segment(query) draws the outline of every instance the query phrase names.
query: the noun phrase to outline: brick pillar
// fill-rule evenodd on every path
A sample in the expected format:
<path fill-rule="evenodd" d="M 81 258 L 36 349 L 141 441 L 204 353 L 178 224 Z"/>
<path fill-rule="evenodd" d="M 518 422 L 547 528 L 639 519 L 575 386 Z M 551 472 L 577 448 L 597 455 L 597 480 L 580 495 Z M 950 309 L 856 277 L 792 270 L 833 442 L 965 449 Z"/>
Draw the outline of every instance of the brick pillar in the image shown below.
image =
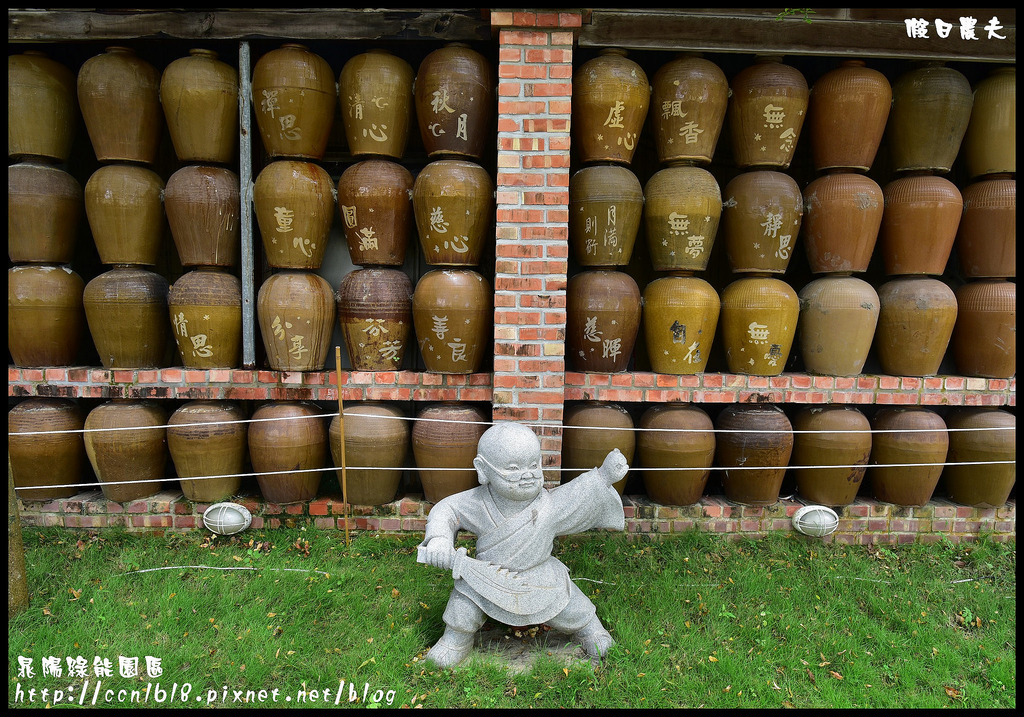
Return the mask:
<path fill-rule="evenodd" d="M 581 25 L 580 12 L 528 12 L 492 10 L 491 24 L 499 36 L 498 98 L 498 131 L 494 345 L 493 420 L 517 420 L 539 425 L 547 484 L 558 484 L 564 395 L 566 300 L 568 249 L 569 155 L 573 30 Z"/>

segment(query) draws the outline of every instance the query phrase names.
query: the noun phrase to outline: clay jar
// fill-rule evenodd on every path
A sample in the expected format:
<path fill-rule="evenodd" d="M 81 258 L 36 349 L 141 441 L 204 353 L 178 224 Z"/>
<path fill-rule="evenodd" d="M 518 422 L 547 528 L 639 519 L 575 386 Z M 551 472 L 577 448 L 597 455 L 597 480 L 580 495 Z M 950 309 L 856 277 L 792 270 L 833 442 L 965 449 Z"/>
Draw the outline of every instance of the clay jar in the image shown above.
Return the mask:
<path fill-rule="evenodd" d="M 327 61 L 301 44 L 288 43 L 263 55 L 254 65 L 251 88 L 253 105 L 260 134 L 267 152 L 272 157 L 323 159 L 334 119 L 337 94 L 333 71 Z"/>
<path fill-rule="evenodd" d="M 414 329 L 426 371 L 434 373 L 468 374 L 479 372 L 486 356 L 492 351 L 491 337 L 493 324 L 492 293 L 490 283 L 479 273 L 466 269 L 441 269 L 428 272 L 418 280 L 413 294 L 412 307 Z"/>
<path fill-rule="evenodd" d="M 820 77 L 811 88 L 807 121 L 811 145 L 812 162 L 817 171 L 838 169 L 867 171 L 871 168 L 884 133 L 892 102 L 892 86 L 881 72 L 868 68 L 863 60 L 843 60 L 839 66 Z"/>
<path fill-rule="evenodd" d="M 1015 283 L 1003 280 L 980 280 L 962 285 L 955 292 L 958 310 L 951 342 L 955 365 L 959 374 L 964 376 L 994 378 L 1012 378 L 1015 374 L 1016 325 L 1015 320 Z"/>
<path fill-rule="evenodd" d="M 408 341 L 413 330 L 412 307 L 413 286 L 409 278 L 401 269 L 367 268 L 352 271 L 342 279 L 338 292 L 337 315 L 352 366 L 356 371 L 387 371 L 401 369 Z"/>
<path fill-rule="evenodd" d="M 238 262 L 240 251 L 240 184 L 238 175 L 227 169 L 207 166 L 191 165 L 177 170 L 167 181 L 164 193 L 164 207 L 174 243 L 183 266 L 203 266 L 234 267 Z"/>
<path fill-rule="evenodd" d="M 177 59 L 168 64 L 161 77 L 159 95 L 171 140 L 178 158 L 182 162 L 207 162 L 225 164 L 232 161 L 239 136 L 238 72 L 235 68 L 219 60 L 216 51 L 196 48 L 190 50 L 187 57 Z"/>
<path fill-rule="evenodd" d="M 316 497 L 322 476 L 320 469 L 326 468 L 328 451 L 328 428 L 321 410 L 312 403 L 297 401 L 266 402 L 253 413 L 247 436 L 251 463 L 264 499 L 268 502 L 282 504 L 310 501 Z"/>
<path fill-rule="evenodd" d="M 567 287 L 567 312 L 566 339 L 567 361 L 574 371 L 610 373 L 626 371 L 633 351 L 641 320 L 641 294 L 635 281 L 628 273 L 617 271 L 593 270 L 580 273 L 569 279 Z"/>
<path fill-rule="evenodd" d="M 643 291 L 642 311 L 645 342 L 652 370 L 658 373 L 681 375 L 704 373 L 708 361 L 717 326 L 721 304 L 718 294 L 710 284 L 702 279 L 680 273 L 679 275 L 664 277 L 647 284 Z"/>
<path fill-rule="evenodd" d="M 957 156 L 970 119 L 973 102 L 973 93 L 969 82 L 963 74 L 938 62 L 928 61 L 899 76 L 893 85 L 893 102 L 887 127 L 887 142 L 892 170 L 898 172 L 924 170 L 944 173 L 950 171 Z"/>
<path fill-rule="evenodd" d="M 68 267 L 48 265 L 14 266 L 8 272 L 9 309 L 8 314 L 8 334 L 9 350 L 15 365 L 21 367 L 67 366 L 76 364 L 83 326 L 83 295 L 85 283 L 80 276 Z"/>
<path fill-rule="evenodd" d="M 427 265 L 445 266 L 475 266 L 479 264 L 485 240 L 491 228 L 494 205 L 494 184 L 486 170 L 476 163 L 460 160 L 437 160 L 426 165 L 415 178 L 412 197 L 415 221 Z"/>
<path fill-rule="evenodd" d="M 8 117 L 9 158 L 15 159 L 36 157 L 65 163 L 69 157 L 74 137 L 78 110 L 74 75 L 70 69 L 46 56 L 43 52 L 31 50 L 20 54 L 9 55 L 8 90 L 9 94 Z"/>
<path fill-rule="evenodd" d="M 19 403 L 8 412 L 9 439 L 8 444 L 10 473 L 19 498 L 23 500 L 50 500 L 69 497 L 81 492 L 81 488 L 72 486 L 83 482 L 86 456 L 82 430 L 84 426 L 84 413 L 72 400 L 58 398 L 30 398 Z M 25 433 L 36 433 L 56 432 L 48 435 L 18 435 Z M 22 490 L 31 486 L 45 486 L 37 489 Z M 73 487 L 45 487 L 69 484 Z"/>
<path fill-rule="evenodd" d="M 395 500 L 410 444 L 410 429 L 403 413 L 396 407 L 381 403 L 360 403 L 345 406 L 344 417 L 345 476 L 338 470 L 338 483 L 347 489 L 347 502 L 351 505 L 382 505 Z M 337 415 L 333 417 L 329 429 L 330 444 L 334 465 L 339 467 L 343 465 L 340 452 L 341 422 Z"/>
<path fill-rule="evenodd" d="M 865 415 L 854 407 L 830 405 L 805 407 L 793 416 L 794 441 L 792 466 L 808 466 L 794 471 L 799 495 L 808 502 L 829 506 L 844 506 L 853 503 L 866 472 L 872 448 L 871 424 Z"/>
<path fill-rule="evenodd" d="M 374 154 L 400 160 L 404 153 L 412 120 L 413 94 L 413 69 L 406 61 L 384 50 L 373 49 L 367 52 L 357 55 L 346 62 L 339 76 L 339 102 L 349 151 L 355 158 Z"/>
<path fill-rule="evenodd" d="M 952 249 L 963 208 L 963 199 L 958 189 L 952 182 L 937 176 L 917 175 L 902 177 L 887 184 L 883 190 L 885 207 L 880 227 L 879 238 L 886 273 L 892 275 L 928 274 L 942 275 Z"/>
<path fill-rule="evenodd" d="M 884 194 L 878 184 L 868 177 L 851 173 L 826 174 L 810 182 L 804 189 L 803 241 L 811 271 L 815 273 L 852 272 L 866 272 L 878 237 L 885 207 Z"/>
<path fill-rule="evenodd" d="M 407 169 L 398 163 L 380 159 L 368 159 L 349 166 L 342 174 L 337 185 L 337 202 L 352 263 L 357 265 L 400 266 L 404 263 L 410 234 L 414 225 L 412 202 L 413 176 Z"/>
<path fill-rule="evenodd" d="M 700 407 L 688 405 L 660 405 L 649 408 L 640 418 L 637 442 L 637 458 L 642 467 L 662 469 L 643 471 L 643 479 L 648 497 L 655 502 L 664 505 L 692 505 L 699 502 L 708 480 L 715 453 L 715 436 L 711 419 Z"/>
<path fill-rule="evenodd" d="M 86 184 L 84 194 L 86 214 L 101 262 L 107 264 L 155 265 L 158 261 L 165 224 L 163 200 L 165 184 L 155 172 L 140 166 L 118 164 L 101 167 L 92 174 Z"/>
<path fill-rule="evenodd" d="M 928 376 L 937 374 L 951 337 L 958 313 L 956 295 L 947 285 L 936 279 L 920 277 L 902 277 L 887 282 L 878 289 L 880 308 L 879 319 L 875 334 L 875 348 L 883 373 L 898 376 Z"/>
<path fill-rule="evenodd" d="M 645 205 L 644 212 L 644 223 L 651 264 L 655 271 L 671 271 L 675 270 L 702 271 L 707 269 L 722 213 L 722 196 L 717 182 L 711 173 L 701 168 L 686 166 L 675 166 L 658 171 L 649 179 L 644 188 Z"/>
<path fill-rule="evenodd" d="M 93 279 L 84 288 L 83 299 L 88 326 L 103 367 L 125 369 L 156 368 L 164 366 L 168 334 L 168 282 L 161 275 L 134 266 L 117 266 Z"/>
<path fill-rule="evenodd" d="M 997 173 L 1015 173 L 1016 166 L 1015 141 L 1016 136 L 1015 113 L 1015 67 L 1002 67 L 994 70 L 975 87 L 970 120 L 963 141 L 963 154 L 968 175 L 972 178 Z"/>
<path fill-rule="evenodd" d="M 732 502 L 750 505 L 770 505 L 778 502 L 780 489 L 793 448 L 794 440 L 791 423 L 780 408 L 770 405 L 733 404 L 725 408 L 718 416 L 715 425 L 718 432 L 716 439 L 716 465 L 724 468 L 722 482 L 725 497 Z"/>
<path fill-rule="evenodd" d="M 733 79 L 731 85 L 732 93 L 726 118 L 729 124 L 735 164 L 742 169 L 753 167 L 771 167 L 788 168 L 792 160 L 809 105 L 809 92 L 806 80 L 801 72 L 793 67 L 783 64 L 779 56 L 758 56 L 753 64 L 742 70 Z"/>
<path fill-rule="evenodd" d="M 723 125 L 728 103 L 728 81 L 723 71 L 715 64 L 701 57 L 699 53 L 683 53 L 658 69 L 653 78 L 651 104 L 654 109 L 651 115 L 658 158 L 663 163 L 684 160 L 708 165 L 712 160 Z"/>
<path fill-rule="evenodd" d="M 627 464 L 632 465 L 636 447 L 636 440 L 633 419 L 623 406 L 613 403 L 590 401 L 566 408 L 564 415 L 561 461 L 562 471 L 561 484 L 567 483 L 587 471 L 602 465 L 607 455 L 617 447 L 626 459 Z M 612 485 L 622 496 L 629 478 L 628 474 Z"/>
<path fill-rule="evenodd" d="M 166 432 L 167 413 L 159 401 L 116 399 L 98 406 L 88 413 L 84 425 L 84 440 L 86 452 L 106 500 L 124 503 L 154 495 L 161 490 L 168 456 Z M 132 427 L 139 430 L 123 430 Z"/>
<path fill-rule="evenodd" d="M 960 265 L 964 275 L 967 279 L 988 278 L 1015 278 L 1015 249 L 1016 241 L 1015 218 L 1015 180 L 1007 178 L 993 178 L 968 185 L 963 191 L 964 211 L 959 224 L 955 244 Z"/>
<path fill-rule="evenodd" d="M 475 160 L 481 160 L 495 138 L 492 132 L 496 99 L 494 74 L 488 59 L 463 43 L 450 43 L 427 55 L 420 63 L 414 83 L 414 104 L 423 144 L 429 157 L 457 156 Z"/>
<path fill-rule="evenodd" d="M 335 190 L 333 181 L 328 173 L 317 164 L 302 161 L 282 160 L 268 164 L 258 175 L 253 190 L 253 202 L 266 258 L 270 266 L 277 268 L 314 270 L 320 268 L 326 250 L 329 234 L 335 213 Z"/>
<path fill-rule="evenodd" d="M 785 282 L 765 276 L 750 276 L 741 278 L 729 284 L 723 291 L 721 297 L 721 333 L 724 341 L 729 372 L 765 376 L 779 376 L 784 370 L 794 339 L 799 315 L 799 301 L 796 292 Z"/>
<path fill-rule="evenodd" d="M 450 495 L 476 487 L 478 483 L 477 472 L 472 463 L 477 454 L 478 441 L 488 427 L 488 419 L 482 410 L 471 405 L 448 402 L 429 406 L 419 412 L 411 433 L 414 458 L 419 471 L 425 499 L 433 504 Z"/>
<path fill-rule="evenodd" d="M 197 369 L 236 368 L 241 365 L 242 341 L 242 289 L 240 280 L 232 274 L 210 268 L 201 268 L 183 275 L 170 288 L 168 296 L 168 308 L 178 351 L 184 367 Z"/>
<path fill-rule="evenodd" d="M 617 165 L 607 164 L 583 168 L 572 175 L 569 185 L 569 237 L 577 262 L 586 267 L 611 267 L 629 265 L 644 205 L 643 189 L 635 174 L 627 168 Z"/>
<path fill-rule="evenodd" d="M 761 272 L 783 274 L 788 267 L 799 232 L 803 215 L 803 197 L 797 183 L 787 174 L 771 171 L 751 171 L 736 176 L 726 185 L 722 213 L 721 232 L 724 238 L 728 261 L 734 273 Z"/>
<path fill-rule="evenodd" d="M 813 374 L 837 376 L 853 376 L 861 373 L 872 344 L 880 311 L 879 297 L 873 287 L 866 282 L 848 275 L 828 275 L 807 283 L 799 292 L 800 310 L 798 337 L 800 352 L 806 371 Z"/>
<path fill-rule="evenodd" d="M 999 508 L 1006 504 L 1015 483 L 1015 416 L 1007 411 L 993 408 L 954 408 L 945 419 L 949 432 L 948 465 L 944 468 L 941 479 L 944 490 L 954 502 L 980 508 Z M 951 465 L 957 463 L 976 463 L 973 465 Z"/>
<path fill-rule="evenodd" d="M 159 93 L 160 75 L 154 66 L 136 55 L 134 50 L 124 47 L 108 47 L 105 53 L 87 60 L 80 68 L 77 80 L 78 103 L 97 159 L 101 162 L 137 162 L 152 164 L 156 158 L 163 122 Z"/>
<path fill-rule="evenodd" d="M 627 165 L 631 163 L 648 111 L 651 92 L 647 77 L 640 65 L 628 58 L 625 50 L 617 48 L 605 48 L 594 58 L 581 65 L 573 74 L 572 131 L 573 146 L 578 148 L 579 159 L 584 163 L 599 162 L 614 162 Z"/>
<path fill-rule="evenodd" d="M 80 184 L 69 174 L 57 168 L 29 162 L 8 166 L 8 241 L 10 261 L 16 263 L 68 263 L 72 261 L 83 205 L 83 192 Z"/>
<path fill-rule="evenodd" d="M 269 365 L 273 371 L 320 371 L 325 367 L 335 319 L 335 300 L 333 288 L 322 276 L 309 272 L 283 271 L 269 277 L 260 288 L 257 299 L 258 320 Z"/>
<path fill-rule="evenodd" d="M 871 421 L 874 430 L 869 473 L 873 494 L 876 499 L 897 505 L 912 506 L 923 506 L 931 499 L 943 470 L 943 464 L 946 460 L 949 441 L 946 424 L 936 412 L 922 408 L 886 408 L 880 410 Z"/>
<path fill-rule="evenodd" d="M 185 403 L 170 416 L 166 430 L 168 450 L 180 481 L 181 490 L 187 500 L 204 503 L 214 503 L 228 499 L 238 492 L 248 455 L 246 413 L 239 404 L 228 401 L 198 400 Z"/>

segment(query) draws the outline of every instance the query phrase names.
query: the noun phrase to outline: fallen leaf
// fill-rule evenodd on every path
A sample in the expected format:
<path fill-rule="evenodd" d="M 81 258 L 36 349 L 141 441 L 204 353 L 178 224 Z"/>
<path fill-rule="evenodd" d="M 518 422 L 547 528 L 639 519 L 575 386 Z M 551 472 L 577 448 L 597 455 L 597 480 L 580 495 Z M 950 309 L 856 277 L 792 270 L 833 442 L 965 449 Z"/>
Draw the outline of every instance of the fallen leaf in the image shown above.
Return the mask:
<path fill-rule="evenodd" d="M 961 695 L 960 691 L 954 688 L 949 686 L 945 686 L 944 688 L 947 695 L 952 699 L 959 699 Z"/>
<path fill-rule="evenodd" d="M 709 658 L 708 658 L 710 662 L 717 662 L 719 661 L 718 658 L 717 658 L 713 656 L 709 656 Z"/>
<path fill-rule="evenodd" d="M 805 668 L 807 673 L 807 675 L 810 681 L 814 684 L 816 683 L 816 679 L 814 675 L 810 670 L 809 668 Z"/>
<path fill-rule="evenodd" d="M 843 676 L 839 673 L 835 671 L 830 670 L 829 672 L 832 677 L 839 680 L 844 680 Z"/>
<path fill-rule="evenodd" d="M 567 676 L 569 675 L 569 671 L 567 668 L 563 668 L 563 673 Z"/>
<path fill-rule="evenodd" d="M 397 598 L 400 596 L 400 592 L 397 588 L 393 588 L 391 592 L 393 598 Z"/>

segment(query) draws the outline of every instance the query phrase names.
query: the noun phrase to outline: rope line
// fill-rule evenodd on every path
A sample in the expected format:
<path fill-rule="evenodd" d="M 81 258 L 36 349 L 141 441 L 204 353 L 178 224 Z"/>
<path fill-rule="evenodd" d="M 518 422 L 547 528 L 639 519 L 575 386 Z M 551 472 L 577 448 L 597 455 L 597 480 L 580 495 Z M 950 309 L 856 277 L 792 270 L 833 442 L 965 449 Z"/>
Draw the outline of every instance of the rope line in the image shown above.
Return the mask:
<path fill-rule="evenodd" d="M 313 572 L 330 577 L 329 573 L 317 570 L 309 569 L 279 568 L 261 568 L 245 566 L 234 566 L 224 567 L 200 565 L 192 565 L 188 566 L 173 566 L 136 570 L 116 575 L 115 577 L 141 573 L 146 573 L 165 570 L 190 569 L 202 569 L 221 570 L 225 571 L 232 570 L 255 570 L 289 572 Z"/>

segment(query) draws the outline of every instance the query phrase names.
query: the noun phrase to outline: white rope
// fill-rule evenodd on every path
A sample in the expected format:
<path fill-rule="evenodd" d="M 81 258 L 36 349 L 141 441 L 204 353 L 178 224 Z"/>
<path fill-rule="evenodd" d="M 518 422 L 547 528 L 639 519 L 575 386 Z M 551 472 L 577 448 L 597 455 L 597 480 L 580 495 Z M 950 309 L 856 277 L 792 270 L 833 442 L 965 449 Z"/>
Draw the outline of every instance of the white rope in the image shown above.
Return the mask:
<path fill-rule="evenodd" d="M 192 565 L 190 566 L 174 566 L 154 568 L 131 571 L 117 575 L 115 577 L 133 574 L 144 573 L 166 570 L 191 569 L 207 569 L 228 571 L 229 570 L 254 570 L 277 571 L 312 572 L 327 576 L 331 574 L 322 571 L 309 569 L 267 568 L 262 568 L 242 566 L 223 567 L 200 565 Z"/>

